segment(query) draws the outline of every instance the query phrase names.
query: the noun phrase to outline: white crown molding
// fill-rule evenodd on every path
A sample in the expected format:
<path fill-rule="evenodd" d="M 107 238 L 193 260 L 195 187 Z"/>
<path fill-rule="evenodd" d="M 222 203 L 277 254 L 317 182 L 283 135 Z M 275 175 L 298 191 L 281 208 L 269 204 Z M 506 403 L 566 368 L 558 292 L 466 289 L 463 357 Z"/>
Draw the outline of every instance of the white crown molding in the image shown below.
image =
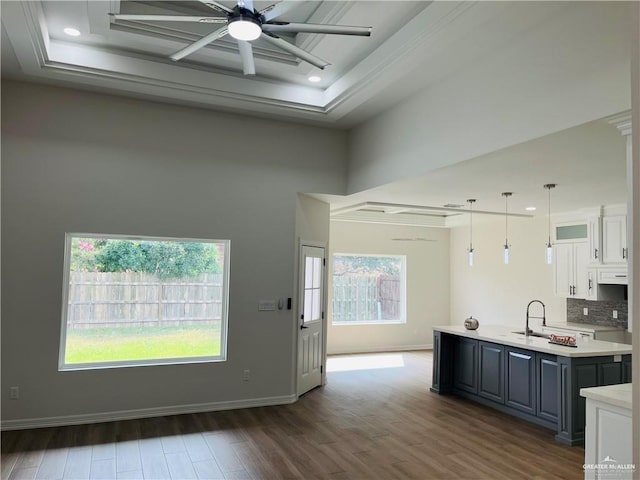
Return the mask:
<path fill-rule="evenodd" d="M 64 426 L 116 421 L 164 416 L 248 408 L 290 404 L 296 402 L 297 396 L 292 394 L 288 395 L 256 398 L 232 401 L 213 402 L 138 409 L 103 412 L 87 414 L 7 420 L 2 421 L 0 427 L 1 431 Z"/>
<path fill-rule="evenodd" d="M 389 84 L 404 72 L 413 68 L 416 63 L 416 58 L 422 57 L 431 44 L 436 43 L 439 36 L 443 34 L 447 27 L 466 13 L 474 6 L 476 2 L 436 2 L 431 4 L 410 21 L 403 29 L 399 31 L 377 49 L 375 53 L 367 57 L 327 89 L 325 93 L 327 100 L 326 106 L 328 110 L 334 110 L 341 106 L 350 111 L 353 103 L 360 104 L 363 100 L 355 97 L 367 97 L 371 91 L 380 88 L 380 83 Z"/>
<path fill-rule="evenodd" d="M 632 134 L 632 115 L 630 111 L 607 118 L 608 123 L 616 127 L 620 132 L 624 136 L 628 136 Z"/>
<path fill-rule="evenodd" d="M 342 17 L 353 7 L 354 2 L 323 2 L 307 21 L 307 23 L 332 24 L 337 24 Z M 301 48 L 308 51 L 312 51 L 322 40 L 322 36 L 315 34 L 298 34 L 296 44 Z"/>

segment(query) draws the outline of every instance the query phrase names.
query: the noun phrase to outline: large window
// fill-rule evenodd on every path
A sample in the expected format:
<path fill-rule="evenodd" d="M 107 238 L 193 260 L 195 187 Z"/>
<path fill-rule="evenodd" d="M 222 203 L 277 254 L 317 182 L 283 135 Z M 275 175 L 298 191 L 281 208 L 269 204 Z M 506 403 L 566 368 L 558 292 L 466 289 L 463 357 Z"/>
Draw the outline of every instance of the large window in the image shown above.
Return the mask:
<path fill-rule="evenodd" d="M 61 370 L 224 360 L 226 356 L 226 342 L 228 299 L 229 246 L 228 240 L 206 240 L 67 234 L 65 245 L 65 269 L 62 328 L 59 366 Z"/>
<path fill-rule="evenodd" d="M 405 308 L 406 256 L 334 254 L 333 259 L 333 309 L 332 324 L 369 324 L 406 323 Z"/>

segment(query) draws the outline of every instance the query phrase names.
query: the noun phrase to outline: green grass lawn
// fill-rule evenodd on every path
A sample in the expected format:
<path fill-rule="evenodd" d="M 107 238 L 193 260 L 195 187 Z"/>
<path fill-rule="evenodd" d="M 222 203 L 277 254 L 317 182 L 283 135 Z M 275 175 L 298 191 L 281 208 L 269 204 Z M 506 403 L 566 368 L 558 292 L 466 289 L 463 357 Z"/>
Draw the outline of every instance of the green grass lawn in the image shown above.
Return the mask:
<path fill-rule="evenodd" d="M 205 326 L 118 328 L 108 328 L 77 330 L 68 330 L 67 335 L 65 359 L 66 364 L 112 362 L 114 361 L 141 360 L 210 356 L 216 356 L 220 354 L 220 325 L 207 325 Z"/>

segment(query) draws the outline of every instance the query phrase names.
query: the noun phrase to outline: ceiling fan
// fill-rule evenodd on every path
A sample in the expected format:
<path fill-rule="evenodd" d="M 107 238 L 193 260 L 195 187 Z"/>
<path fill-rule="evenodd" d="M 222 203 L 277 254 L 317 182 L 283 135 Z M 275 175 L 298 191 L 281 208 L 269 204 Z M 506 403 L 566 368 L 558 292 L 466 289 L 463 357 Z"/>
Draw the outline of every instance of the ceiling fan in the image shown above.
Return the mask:
<path fill-rule="evenodd" d="M 322 70 L 330 63 L 294 45 L 278 36 L 277 33 L 310 33 L 370 36 L 372 27 L 293 23 L 276 20 L 295 6 L 296 0 L 284 0 L 259 11 L 254 9 L 253 0 L 238 0 L 237 5 L 231 8 L 217 1 L 209 0 L 198 0 L 203 4 L 225 16 L 148 15 L 140 14 L 110 14 L 115 20 L 183 22 L 221 24 L 222 26 L 179 51 L 169 56 L 172 60 L 177 61 L 202 48 L 214 41 L 228 35 L 237 40 L 240 54 L 245 75 L 255 75 L 255 66 L 251 41 L 260 38 Z"/>

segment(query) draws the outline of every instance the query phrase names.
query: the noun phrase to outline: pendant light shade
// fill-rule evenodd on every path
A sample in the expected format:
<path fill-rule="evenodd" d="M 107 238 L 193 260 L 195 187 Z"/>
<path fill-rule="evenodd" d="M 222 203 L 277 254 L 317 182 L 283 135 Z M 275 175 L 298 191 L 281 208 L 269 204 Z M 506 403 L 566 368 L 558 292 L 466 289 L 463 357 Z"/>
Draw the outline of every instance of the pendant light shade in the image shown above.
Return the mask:
<path fill-rule="evenodd" d="M 503 254 L 503 261 L 505 265 L 509 264 L 510 256 L 510 246 L 508 242 L 508 197 L 512 196 L 512 192 L 503 192 L 502 194 L 505 198 L 505 240 Z"/>
<path fill-rule="evenodd" d="M 474 252 L 472 240 L 473 240 L 473 231 L 472 227 L 473 211 L 473 204 L 477 201 L 474 199 L 468 199 L 467 202 L 469 203 L 470 213 L 470 239 L 468 253 L 468 262 L 469 266 L 473 266 L 474 260 Z"/>
<path fill-rule="evenodd" d="M 548 241 L 546 245 L 546 263 L 550 265 L 553 263 L 553 247 L 551 241 L 551 189 L 555 188 L 557 184 L 545 184 L 544 188 L 548 190 Z"/>

